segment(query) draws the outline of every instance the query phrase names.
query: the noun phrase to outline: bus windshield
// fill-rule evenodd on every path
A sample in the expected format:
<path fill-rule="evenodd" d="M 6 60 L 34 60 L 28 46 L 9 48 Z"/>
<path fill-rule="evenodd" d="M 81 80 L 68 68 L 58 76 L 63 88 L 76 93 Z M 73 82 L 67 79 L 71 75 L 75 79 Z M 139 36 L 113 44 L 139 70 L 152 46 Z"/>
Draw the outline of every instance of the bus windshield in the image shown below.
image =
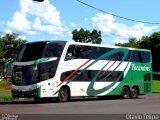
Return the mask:
<path fill-rule="evenodd" d="M 36 60 L 42 57 L 43 51 L 45 47 L 46 43 L 47 42 L 34 42 L 36 43 L 32 43 L 26 44 L 22 47 L 21 48 L 19 51 L 16 61 L 21 62 L 31 61 Z"/>
<path fill-rule="evenodd" d="M 18 62 L 22 62 L 33 61 L 39 59 L 43 57 L 48 57 L 46 58 L 53 57 L 60 57 L 62 53 L 63 49 L 65 45 L 65 42 L 49 42 L 45 41 L 47 42 L 38 42 L 28 43 L 22 46 L 19 50 L 16 61 Z"/>

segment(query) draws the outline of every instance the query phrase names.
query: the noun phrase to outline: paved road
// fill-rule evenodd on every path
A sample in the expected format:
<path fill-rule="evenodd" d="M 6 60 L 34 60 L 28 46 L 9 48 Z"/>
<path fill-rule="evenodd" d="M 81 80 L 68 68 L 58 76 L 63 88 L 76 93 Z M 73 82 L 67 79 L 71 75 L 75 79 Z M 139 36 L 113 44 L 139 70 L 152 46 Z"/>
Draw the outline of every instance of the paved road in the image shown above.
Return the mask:
<path fill-rule="evenodd" d="M 135 113 L 139 113 L 137 114 L 144 113 L 154 113 L 152 114 L 160 113 L 160 94 L 158 93 L 153 93 L 155 94 L 150 94 L 142 96 L 141 96 L 137 99 L 126 99 L 126 100 L 115 97 L 109 97 L 105 99 L 101 100 L 97 98 L 91 98 L 81 99 L 79 98 L 73 99 L 69 102 L 63 103 L 59 103 L 54 100 L 52 102 L 48 103 L 44 103 L 36 104 L 32 101 L 26 101 L 4 102 L 0 102 L 0 114 L 8 113 L 11 114 L 58 114 L 111 114 L 118 114 Z"/>

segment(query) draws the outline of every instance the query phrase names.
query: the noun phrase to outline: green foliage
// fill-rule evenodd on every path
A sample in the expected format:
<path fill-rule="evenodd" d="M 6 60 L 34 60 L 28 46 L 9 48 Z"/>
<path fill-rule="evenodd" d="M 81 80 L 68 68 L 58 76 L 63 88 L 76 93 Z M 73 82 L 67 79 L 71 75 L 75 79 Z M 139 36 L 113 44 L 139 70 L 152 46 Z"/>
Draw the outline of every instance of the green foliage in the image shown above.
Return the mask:
<path fill-rule="evenodd" d="M 117 43 L 114 45 L 118 46 L 127 47 L 139 48 L 140 47 L 139 42 L 136 38 L 129 38 L 128 42 L 124 43 Z"/>
<path fill-rule="evenodd" d="M 135 38 L 129 38 L 128 42 L 124 43 L 117 43 L 114 45 L 119 46 L 128 47 L 139 48 L 150 49 L 152 51 L 157 50 L 155 51 L 160 50 L 160 32 L 156 32 L 154 33 L 149 36 L 144 36 L 139 40 L 138 40 Z"/>
<path fill-rule="evenodd" d="M 4 45 L 1 35 L 0 37 L 0 59 L 3 58 L 4 54 Z"/>
<path fill-rule="evenodd" d="M 0 55 L 1 59 L 4 58 L 8 60 L 9 59 L 14 60 L 17 47 L 21 44 L 25 43 L 26 41 L 27 40 L 23 40 L 17 36 L 19 35 L 17 34 L 13 34 L 15 33 L 11 34 L 7 34 L 3 37 L 1 37 L 1 43 L 0 41 L 2 48 L 2 53 L 4 53 Z"/>
<path fill-rule="evenodd" d="M 1 36 L 0 34 L 0 71 L 1 73 L 2 66 L 5 62 L 10 61 L 14 61 L 16 54 L 15 56 L 16 52 L 16 51 L 19 45 L 24 43 L 27 41 L 25 40 L 24 40 L 20 38 L 19 38 L 18 34 L 14 34 L 15 33 L 11 34 L 6 34 L 5 36 Z"/>
<path fill-rule="evenodd" d="M 12 98 L 12 96 L 10 92 L 6 92 L 8 93 L 1 93 L 0 96 L 0 101 L 7 101 L 14 100 L 14 98 Z"/>
<path fill-rule="evenodd" d="M 140 44 L 141 48 L 148 49 L 150 49 L 152 54 L 152 63 L 153 71 L 160 71 L 160 67 L 157 66 L 160 66 L 160 61 L 159 63 L 160 59 L 160 53 L 159 55 L 160 51 L 160 32 L 156 32 L 154 33 L 149 36 L 143 36 L 141 40 L 140 39 Z"/>
<path fill-rule="evenodd" d="M 0 59 L 8 59 L 6 60 L 11 59 L 13 60 L 15 56 L 16 50 L 19 45 L 25 43 L 26 41 L 27 40 L 23 40 L 17 36 L 19 35 L 18 34 L 14 34 L 15 33 L 11 34 L 6 34 L 6 35 L 2 37 L 1 35 L 0 38 Z"/>
<path fill-rule="evenodd" d="M 140 46 L 143 48 L 147 48 L 151 50 L 160 50 L 160 32 L 156 32 L 154 33 L 150 36 L 149 37 L 147 36 L 143 36 L 140 41 Z"/>
<path fill-rule="evenodd" d="M 160 94 L 160 80 L 153 80 L 152 83 L 152 92 L 159 92 Z"/>
<path fill-rule="evenodd" d="M 80 42 L 89 43 L 90 42 L 94 44 L 101 44 L 102 41 L 101 36 L 101 31 L 98 31 L 94 29 L 94 31 L 93 29 L 91 33 L 89 30 L 85 30 L 82 28 L 79 30 L 76 29 L 72 31 L 73 36 L 73 40 L 76 42 Z"/>

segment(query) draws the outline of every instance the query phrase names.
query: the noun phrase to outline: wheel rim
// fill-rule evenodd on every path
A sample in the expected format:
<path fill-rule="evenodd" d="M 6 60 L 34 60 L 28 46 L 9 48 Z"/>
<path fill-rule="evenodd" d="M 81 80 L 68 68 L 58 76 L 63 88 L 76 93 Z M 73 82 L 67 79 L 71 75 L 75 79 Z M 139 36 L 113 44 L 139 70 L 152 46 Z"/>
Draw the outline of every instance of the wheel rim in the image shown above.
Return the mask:
<path fill-rule="evenodd" d="M 59 94 L 59 100 L 62 101 L 67 101 L 68 97 L 68 95 L 67 90 L 64 89 L 60 91 Z"/>
<path fill-rule="evenodd" d="M 133 88 L 131 92 L 132 99 L 133 98 L 137 98 L 138 92 L 136 88 Z"/>

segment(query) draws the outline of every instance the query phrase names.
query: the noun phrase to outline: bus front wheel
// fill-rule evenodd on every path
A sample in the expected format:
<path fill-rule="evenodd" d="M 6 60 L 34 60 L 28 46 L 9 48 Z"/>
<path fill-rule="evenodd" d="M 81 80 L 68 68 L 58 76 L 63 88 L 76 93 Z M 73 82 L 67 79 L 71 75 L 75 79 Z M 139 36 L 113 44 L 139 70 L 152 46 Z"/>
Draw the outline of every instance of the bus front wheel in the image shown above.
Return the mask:
<path fill-rule="evenodd" d="M 58 101 L 63 102 L 67 102 L 70 98 L 69 91 L 64 87 L 63 89 L 62 87 L 59 91 L 58 97 Z"/>
<path fill-rule="evenodd" d="M 129 88 L 125 86 L 124 88 L 123 86 L 122 93 L 122 98 L 127 99 L 129 98 L 130 92 Z"/>

